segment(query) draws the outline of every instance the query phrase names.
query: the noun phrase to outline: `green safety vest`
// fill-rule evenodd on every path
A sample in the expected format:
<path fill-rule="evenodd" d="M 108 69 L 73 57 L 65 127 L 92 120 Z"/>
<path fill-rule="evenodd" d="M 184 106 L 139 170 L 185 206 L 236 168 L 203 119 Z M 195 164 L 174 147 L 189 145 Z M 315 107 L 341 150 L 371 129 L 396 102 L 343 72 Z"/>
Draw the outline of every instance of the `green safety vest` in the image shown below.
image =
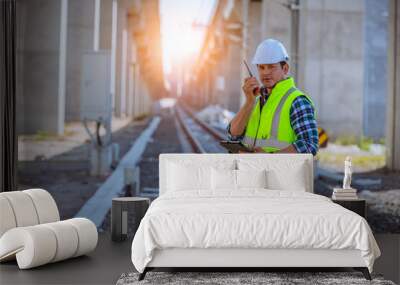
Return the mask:
<path fill-rule="evenodd" d="M 255 106 L 252 111 L 251 115 L 247 124 L 245 134 L 242 142 L 250 148 L 260 147 L 266 152 L 274 152 L 287 147 L 296 141 L 297 137 L 291 125 L 290 118 L 290 109 L 294 100 L 300 96 L 305 96 L 313 106 L 313 103 L 311 99 L 295 87 L 294 81 L 292 77 L 287 78 L 278 82 L 273 89 L 261 111 L 260 110 L 260 96 L 257 97 Z"/>

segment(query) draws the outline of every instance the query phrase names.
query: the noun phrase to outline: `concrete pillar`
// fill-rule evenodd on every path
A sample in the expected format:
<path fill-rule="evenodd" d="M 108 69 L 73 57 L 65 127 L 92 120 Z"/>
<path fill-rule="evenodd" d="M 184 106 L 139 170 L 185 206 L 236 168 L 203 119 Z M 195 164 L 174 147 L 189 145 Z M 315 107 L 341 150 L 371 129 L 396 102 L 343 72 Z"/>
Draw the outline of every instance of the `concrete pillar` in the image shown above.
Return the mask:
<path fill-rule="evenodd" d="M 149 91 L 149 89 L 146 83 L 144 81 L 142 85 L 141 84 L 141 88 L 142 90 L 141 95 L 139 98 L 139 115 L 143 115 L 146 114 L 147 110 L 146 109 L 146 98 L 148 98 L 150 96 Z"/>
<path fill-rule="evenodd" d="M 111 50 L 112 46 L 112 27 L 113 5 L 113 0 L 101 0 L 100 3 L 100 20 L 99 43 L 99 49 L 102 50 Z"/>
<path fill-rule="evenodd" d="M 301 36 L 299 48 L 301 56 L 300 67 L 304 76 L 299 87 L 312 97 L 317 109 L 317 117 L 319 125 L 327 130 L 330 135 L 347 135 L 360 136 L 362 132 L 363 106 L 363 75 L 364 71 L 363 58 L 363 25 L 364 1 L 360 0 L 349 1 L 343 0 L 332 1 L 324 0 L 310 0 L 304 2 L 301 8 L 300 17 L 307 17 L 300 20 L 304 30 L 300 31 Z"/>
<path fill-rule="evenodd" d="M 147 115 L 150 114 L 151 110 L 151 99 L 150 94 L 148 91 L 145 97 L 144 95 L 143 109 L 143 113 Z"/>
<path fill-rule="evenodd" d="M 244 24 L 243 29 L 243 36 L 242 57 L 246 60 L 250 67 L 254 76 L 258 78 L 258 74 L 256 66 L 252 65 L 251 62 L 257 47 L 262 40 L 262 1 L 259 2 L 244 0 L 242 10 L 242 20 Z M 240 61 L 241 67 L 241 79 L 240 84 L 241 86 L 245 78 L 249 76 L 249 75 L 247 70 L 242 61 Z M 240 92 L 240 105 L 244 104 L 245 98 L 243 92 Z"/>
<path fill-rule="evenodd" d="M 395 0 L 390 0 L 389 17 L 389 34 L 388 57 L 388 84 L 387 113 L 387 127 L 386 144 L 388 149 L 387 152 L 387 167 L 392 170 L 400 170 L 400 3 Z"/>
<path fill-rule="evenodd" d="M 280 40 L 285 46 L 289 53 L 291 50 L 291 10 L 287 7 L 288 1 L 284 0 L 263 0 L 261 8 L 262 17 L 261 18 L 261 38 L 274 38 Z"/>
<path fill-rule="evenodd" d="M 142 76 L 140 74 L 140 66 L 141 65 L 137 64 L 135 66 L 135 81 L 136 83 L 134 87 L 135 93 L 135 95 L 133 101 L 133 116 L 134 118 L 140 115 L 140 105 L 139 107 L 140 96 L 142 96 L 141 87 L 142 83 L 143 84 L 142 80 Z"/>
<path fill-rule="evenodd" d="M 118 29 L 118 1 L 116 0 L 112 0 L 112 7 L 111 12 L 112 10 L 111 23 L 111 71 L 110 88 L 110 92 L 112 95 L 112 104 L 113 110 L 115 113 L 116 100 L 117 88 L 116 90 L 117 83 L 116 85 L 117 77 L 117 45 L 118 35 L 117 37 Z"/>
<path fill-rule="evenodd" d="M 241 70 L 243 56 L 241 50 L 242 52 L 242 46 L 239 44 L 231 44 L 228 49 L 227 60 L 228 61 L 226 71 L 227 71 L 226 78 L 227 85 L 226 86 L 227 95 L 230 99 L 229 100 L 229 104 L 228 109 L 234 112 L 238 112 L 243 101 L 242 97 L 243 97 L 241 86 L 242 86 L 242 80 L 238 80 L 238 78 L 241 78 L 243 74 Z"/>
<path fill-rule="evenodd" d="M 212 84 L 211 80 L 212 81 L 210 73 L 211 73 L 211 69 L 215 66 L 209 64 L 209 68 L 206 70 L 205 75 L 205 80 L 204 84 L 205 90 L 205 100 L 203 106 L 200 107 L 205 108 L 207 105 L 212 104 Z"/>
<path fill-rule="evenodd" d="M 57 123 L 57 132 L 59 135 L 64 133 L 65 115 L 66 93 L 67 66 L 67 48 L 68 18 L 68 6 L 69 0 L 61 0 L 60 30 L 59 42 L 60 52 L 59 58 L 58 89 L 58 93 L 57 108 L 58 112 Z"/>
<path fill-rule="evenodd" d="M 303 1 L 299 1 L 298 20 L 298 34 L 297 57 L 296 83 L 300 89 L 305 90 L 305 69 L 307 58 L 307 52 L 306 54 L 307 46 L 307 31 L 306 27 L 308 27 L 307 18 L 308 20 L 308 13 L 307 4 Z"/>
<path fill-rule="evenodd" d="M 100 47 L 100 37 L 101 17 L 101 0 L 93 0 L 95 1 L 94 6 L 94 22 L 93 41 L 93 49 L 94 51 L 98 51 Z"/>
<path fill-rule="evenodd" d="M 372 0 L 365 0 L 364 35 L 364 85 L 363 108 L 363 134 L 368 137 L 372 137 L 379 140 L 385 136 L 386 103 L 387 87 L 387 54 L 388 32 L 388 17 L 389 1 L 385 0 L 378 1 Z"/>
<path fill-rule="evenodd" d="M 24 113 L 24 122 L 19 121 L 19 131 L 26 134 L 30 134 L 42 131 L 61 135 L 64 131 L 65 109 L 65 72 L 68 23 L 68 0 L 44 0 L 38 1 L 18 0 L 18 11 L 25 15 L 25 17 L 18 17 L 17 21 L 18 33 L 19 40 L 17 53 L 18 61 L 18 81 L 21 86 L 17 88 L 18 113 Z"/>
<path fill-rule="evenodd" d="M 248 73 L 246 68 L 242 62 L 244 59 L 248 60 L 249 48 L 249 12 L 250 0 L 242 0 L 242 5 L 240 10 L 241 12 L 242 34 L 241 58 L 239 62 L 240 66 L 239 71 L 240 69 L 240 83 L 244 81 L 244 78 L 248 77 Z M 239 106 L 234 106 L 237 100 L 232 100 L 234 105 L 229 109 L 232 111 L 237 112 L 244 103 L 246 99 L 244 94 L 241 88 L 237 88 L 239 94 L 235 95 L 239 98 Z"/>
<path fill-rule="evenodd" d="M 136 47 L 131 35 L 131 33 L 128 33 L 129 43 L 130 43 L 128 47 L 129 60 L 128 65 L 128 75 L 127 81 L 128 79 L 127 86 L 128 90 L 127 95 L 127 104 L 126 111 L 128 116 L 132 117 L 134 114 L 134 100 L 136 95 L 136 91 L 135 87 L 136 83 L 136 51 Z"/>
<path fill-rule="evenodd" d="M 66 114 L 66 121 L 80 121 L 80 101 L 81 96 L 80 92 L 82 72 L 81 73 L 83 53 L 89 50 L 93 50 L 94 46 L 94 40 L 95 28 L 94 24 L 95 14 L 95 0 L 89 1 L 73 0 L 69 0 L 68 26 L 67 71 L 66 98 L 65 106 Z"/>
<path fill-rule="evenodd" d="M 127 116 L 131 117 L 133 114 L 133 102 L 135 94 L 135 87 L 134 89 L 135 81 L 135 64 L 131 62 L 130 62 L 128 66 L 128 88 L 127 107 Z"/>
<path fill-rule="evenodd" d="M 221 107 L 226 108 L 228 107 L 228 103 L 229 99 L 225 94 L 227 86 L 227 85 L 224 68 L 225 70 L 225 57 L 223 57 L 218 60 L 216 67 L 215 65 L 214 74 L 215 78 L 217 81 L 214 86 L 216 103 L 220 105 Z"/>
<path fill-rule="evenodd" d="M 141 73 L 141 68 L 139 64 L 137 64 L 136 71 L 136 78 L 135 91 L 136 93 L 133 101 L 134 117 L 138 117 L 143 115 L 145 112 L 145 97 L 150 95 L 146 84 L 144 76 Z"/>
<path fill-rule="evenodd" d="M 125 1 L 118 1 L 117 24 L 116 46 L 115 61 L 115 85 L 114 89 L 115 93 L 115 115 L 118 117 L 124 117 L 126 114 L 126 98 L 127 94 L 126 81 L 127 70 L 126 59 L 128 40 L 127 36 L 128 18 L 127 20 L 128 9 Z"/>
<path fill-rule="evenodd" d="M 127 96 L 128 88 L 127 83 L 128 83 L 127 79 L 128 73 L 128 44 L 129 46 L 128 32 L 126 28 L 124 28 L 122 32 L 121 54 L 121 59 L 120 66 L 121 70 L 120 87 L 119 106 L 120 116 L 122 117 L 126 116 L 127 112 Z"/>
<path fill-rule="evenodd" d="M 221 77 L 223 77 L 224 84 L 224 88 L 221 92 L 221 98 L 223 106 L 225 109 L 229 109 L 229 103 L 231 99 L 228 94 L 228 90 L 229 86 L 232 83 L 229 81 L 228 74 L 229 67 L 228 64 L 228 57 L 226 56 L 227 52 L 227 47 L 223 45 L 222 57 L 220 61 L 219 68 L 219 73 Z M 240 95 L 240 90 L 238 92 Z"/>
<path fill-rule="evenodd" d="M 299 8 L 295 1 L 277 0 L 263 0 L 261 8 L 261 35 L 262 39 L 269 38 L 274 38 L 282 42 L 288 51 L 290 59 L 290 75 L 293 76 L 296 82 L 298 81 L 299 70 L 299 44 L 301 43 L 300 36 L 301 25 L 300 24 L 300 13 Z M 305 2 L 307 1 L 300 1 L 300 3 Z M 275 20 L 279 18 L 279 21 Z"/>
<path fill-rule="evenodd" d="M 262 36 L 262 1 L 251 1 L 249 4 L 248 13 L 247 42 L 246 59 L 250 65 L 253 56 L 257 47 L 263 39 Z M 256 71 L 255 69 L 254 67 L 254 71 Z"/>

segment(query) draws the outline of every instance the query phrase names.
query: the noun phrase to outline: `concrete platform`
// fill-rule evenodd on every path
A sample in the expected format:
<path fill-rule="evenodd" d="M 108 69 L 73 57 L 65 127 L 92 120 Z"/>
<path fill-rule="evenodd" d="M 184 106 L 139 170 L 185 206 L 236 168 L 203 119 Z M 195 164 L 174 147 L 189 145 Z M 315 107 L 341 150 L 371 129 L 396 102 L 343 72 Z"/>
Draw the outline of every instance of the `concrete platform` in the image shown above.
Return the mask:
<path fill-rule="evenodd" d="M 5 285 L 14 284 L 81 284 L 115 284 L 122 273 L 135 271 L 130 258 L 131 240 L 119 243 L 111 242 L 111 235 L 107 232 L 99 233 L 99 241 L 96 250 L 88 255 L 46 265 L 32 269 L 26 270 L 19 270 L 16 261 L 0 264 L 0 284 Z"/>

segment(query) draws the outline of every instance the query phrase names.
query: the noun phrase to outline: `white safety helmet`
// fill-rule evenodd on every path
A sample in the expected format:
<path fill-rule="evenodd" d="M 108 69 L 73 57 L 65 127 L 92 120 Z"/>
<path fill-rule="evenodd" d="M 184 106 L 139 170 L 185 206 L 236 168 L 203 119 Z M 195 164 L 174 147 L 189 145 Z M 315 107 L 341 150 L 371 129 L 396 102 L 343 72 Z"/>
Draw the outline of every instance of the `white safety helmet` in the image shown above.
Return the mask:
<path fill-rule="evenodd" d="M 273 39 L 267 39 L 260 43 L 256 50 L 255 54 L 252 61 L 252 64 L 273 64 L 278 63 L 282 61 L 288 61 L 289 59 L 288 53 L 283 45 L 280 41 Z"/>

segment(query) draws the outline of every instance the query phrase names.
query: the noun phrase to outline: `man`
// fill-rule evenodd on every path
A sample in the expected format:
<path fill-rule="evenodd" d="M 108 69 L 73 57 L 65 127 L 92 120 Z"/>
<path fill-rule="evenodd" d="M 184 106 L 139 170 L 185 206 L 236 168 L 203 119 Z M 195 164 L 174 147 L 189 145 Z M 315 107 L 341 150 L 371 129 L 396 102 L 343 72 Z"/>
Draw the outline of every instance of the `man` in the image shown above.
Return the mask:
<path fill-rule="evenodd" d="M 315 156 L 318 150 L 318 132 L 314 107 L 311 99 L 295 87 L 294 79 L 288 75 L 289 68 L 287 51 L 281 42 L 273 39 L 267 39 L 258 46 L 252 63 L 256 65 L 262 85 L 261 89 L 255 77 L 249 77 L 245 79 L 242 88 L 246 98 L 245 103 L 229 124 L 228 129 L 231 139 L 240 140 L 255 152 L 282 153 L 311 153 Z"/>

